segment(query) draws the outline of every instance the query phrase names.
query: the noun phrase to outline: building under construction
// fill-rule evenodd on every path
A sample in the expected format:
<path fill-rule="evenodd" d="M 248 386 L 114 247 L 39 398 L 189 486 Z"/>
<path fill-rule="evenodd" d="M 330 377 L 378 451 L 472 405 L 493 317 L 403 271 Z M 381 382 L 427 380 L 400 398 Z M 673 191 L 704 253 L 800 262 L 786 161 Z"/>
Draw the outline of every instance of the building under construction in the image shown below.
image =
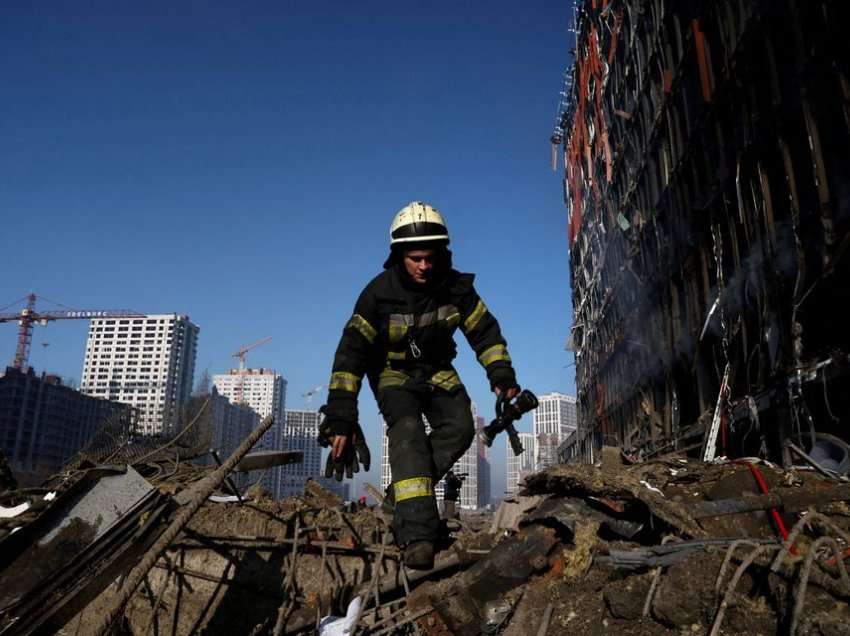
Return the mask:
<path fill-rule="evenodd" d="M 841 443 L 822 434 L 848 439 L 848 360 L 850 335 L 847 303 L 850 226 L 850 75 L 846 34 L 850 4 L 837 0 L 743 1 L 588 0 L 576 3 L 574 48 L 552 146 L 563 154 L 574 315 L 573 332 L 580 425 L 597 443 L 613 444 L 644 458 L 684 449 L 703 456 L 757 456 L 788 462 L 790 453 L 822 444 L 820 451 L 841 460 Z"/>

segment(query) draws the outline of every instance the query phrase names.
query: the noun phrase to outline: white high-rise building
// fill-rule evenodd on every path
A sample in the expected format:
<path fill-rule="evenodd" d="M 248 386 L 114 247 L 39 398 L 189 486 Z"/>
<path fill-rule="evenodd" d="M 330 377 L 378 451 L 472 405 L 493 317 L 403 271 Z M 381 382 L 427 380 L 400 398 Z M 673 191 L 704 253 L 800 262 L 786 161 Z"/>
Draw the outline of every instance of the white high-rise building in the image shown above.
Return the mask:
<path fill-rule="evenodd" d="M 260 369 L 231 369 L 225 374 L 213 375 L 213 383 L 217 391 L 235 404 L 239 403 L 247 405 L 262 418 L 272 414 L 276 421 L 257 443 L 254 450 L 286 450 L 284 439 L 285 402 L 287 381 L 272 369 L 258 368 Z M 282 467 L 276 467 L 268 470 L 262 480 L 263 487 L 277 498 L 282 498 Z"/>
<path fill-rule="evenodd" d="M 513 451 L 509 443 L 505 443 L 506 449 L 507 466 L 506 473 L 506 496 L 511 497 L 515 495 L 519 489 L 518 483 L 529 474 L 534 473 L 534 464 L 536 452 L 536 441 L 534 433 L 518 432 L 520 440 L 524 448 L 524 452 L 518 456 L 514 455 Z"/>
<path fill-rule="evenodd" d="M 453 465 L 452 469 L 456 474 L 467 473 L 462 486 L 459 504 L 462 509 L 474 510 L 478 508 L 478 446 L 474 440 L 459 460 Z M 385 490 L 392 481 L 388 449 L 388 439 L 386 433 L 386 422 L 381 419 L 382 441 L 381 464 L 381 488 Z M 444 489 L 444 481 L 442 480 L 435 485 L 435 492 L 438 503 L 442 507 Z M 477 405 L 472 403 L 473 422 L 477 419 Z M 431 430 L 426 418 L 422 417 L 426 428 L 426 433 L 430 433 Z"/>
<path fill-rule="evenodd" d="M 557 462 L 557 448 L 576 428 L 577 423 L 576 404 L 576 398 L 560 393 L 554 392 L 539 396 L 539 405 L 533 412 L 533 427 L 536 443 L 535 447 L 534 470 L 539 471 Z"/>
<path fill-rule="evenodd" d="M 192 388 L 199 329 L 186 315 L 170 314 L 154 314 L 132 318 L 95 318 L 90 323 L 80 389 L 84 394 L 129 404 L 139 410 L 137 430 L 144 434 L 160 433 L 174 422 L 180 406 L 189 398 Z"/>
<path fill-rule="evenodd" d="M 478 470 L 478 507 L 482 509 L 489 505 L 491 501 L 491 478 L 492 474 L 491 467 L 491 447 L 486 445 L 481 437 L 478 433 L 486 424 L 486 420 L 478 414 L 475 418 L 476 437 L 473 443 L 476 447 Z"/>
<path fill-rule="evenodd" d="M 388 446 L 387 427 L 386 422 L 381 416 L 380 420 L 381 424 L 381 474 L 380 476 L 381 484 L 380 484 L 382 492 L 385 492 L 387 488 L 392 481 L 391 467 L 389 461 Z"/>
<path fill-rule="evenodd" d="M 317 442 L 320 417 L 318 411 L 310 410 L 287 410 L 283 433 L 285 450 L 303 451 L 303 461 L 299 464 L 293 464 L 282 467 L 280 498 L 303 495 L 304 486 L 308 478 L 312 478 L 326 486 L 323 479 L 318 478 L 323 474 L 322 457 L 322 449 Z"/>

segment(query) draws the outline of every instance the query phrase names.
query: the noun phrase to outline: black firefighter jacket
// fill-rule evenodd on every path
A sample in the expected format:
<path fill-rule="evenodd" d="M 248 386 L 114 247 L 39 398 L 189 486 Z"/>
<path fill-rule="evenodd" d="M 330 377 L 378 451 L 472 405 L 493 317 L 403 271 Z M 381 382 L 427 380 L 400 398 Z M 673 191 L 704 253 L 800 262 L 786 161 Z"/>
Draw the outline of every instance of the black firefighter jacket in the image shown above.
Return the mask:
<path fill-rule="evenodd" d="M 357 422 L 357 398 L 363 377 L 367 378 L 374 394 L 388 389 L 431 390 L 436 388 L 452 392 L 462 389 L 461 381 L 452 365 L 456 350 L 453 334 L 459 326 L 485 370 L 491 386 L 516 384 L 515 374 L 497 321 L 473 288 L 474 275 L 461 273 L 451 268 L 441 280 L 425 285 L 413 282 L 400 264 L 394 264 L 373 279 L 364 289 L 356 303 L 353 315 L 346 325 L 335 356 L 329 388 L 327 414 L 329 420 L 353 423 Z"/>

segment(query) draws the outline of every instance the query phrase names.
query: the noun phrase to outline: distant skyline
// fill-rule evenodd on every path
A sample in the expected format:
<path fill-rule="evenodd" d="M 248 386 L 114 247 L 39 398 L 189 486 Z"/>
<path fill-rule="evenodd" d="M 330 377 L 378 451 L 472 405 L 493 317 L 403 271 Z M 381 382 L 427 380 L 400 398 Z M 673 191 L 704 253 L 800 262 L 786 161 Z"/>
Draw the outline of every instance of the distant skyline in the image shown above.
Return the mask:
<path fill-rule="evenodd" d="M 0 105 L 2 244 L 5 266 L 0 285 L 0 307 L 31 291 L 74 308 L 127 308 L 146 313 L 184 312 L 200 327 L 196 374 L 226 372 L 238 347 L 270 335 L 274 340 L 248 354 L 248 366 L 274 368 L 289 381 L 288 408 L 306 408 L 302 393 L 327 382 L 337 341 L 361 288 L 379 271 L 387 252 L 388 227 L 394 213 L 411 200 L 422 199 L 438 207 L 448 220 L 456 268 L 476 273 L 476 287 L 501 323 L 521 383 L 538 393 L 558 391 L 574 395 L 573 355 L 563 350 L 571 322 L 565 211 L 560 176 L 549 169 L 549 143 L 564 69 L 570 62 L 569 3 L 551 1 L 526 6 L 511 2 L 422 4 L 370 3 L 368 11 L 343 2 L 150 5 L 97 2 L 81 6 L 55 2 L 7 6 L 0 29 L 4 50 L 0 66 L 8 88 Z M 80 381 L 88 322 L 68 321 L 35 328 L 31 366 Z M 484 374 L 460 334 L 457 367 L 472 398 L 489 421 L 493 402 Z M 368 389 L 361 393 L 361 417 L 375 458 L 381 453 L 378 410 Z M 0 325 L 0 365 L 12 360 L 17 325 Z M 504 482 L 504 466 L 495 461 L 493 492 Z M 504 457 L 504 439 L 499 439 L 492 457 Z M 313 397 L 312 409 L 324 403 L 322 394 Z M 530 431 L 530 417 L 519 428 Z"/>

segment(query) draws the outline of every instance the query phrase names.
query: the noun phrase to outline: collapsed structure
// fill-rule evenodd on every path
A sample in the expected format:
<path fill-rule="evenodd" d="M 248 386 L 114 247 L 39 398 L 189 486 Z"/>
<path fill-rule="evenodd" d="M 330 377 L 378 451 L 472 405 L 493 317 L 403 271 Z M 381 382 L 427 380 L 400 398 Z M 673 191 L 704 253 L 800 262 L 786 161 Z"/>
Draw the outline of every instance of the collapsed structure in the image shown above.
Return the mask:
<path fill-rule="evenodd" d="M 805 468 L 785 470 L 764 462 L 703 462 L 674 457 L 624 466 L 621 450 L 605 447 L 601 466 L 557 465 L 527 478 L 521 496 L 503 504 L 495 516 L 466 514 L 462 523 L 447 521 L 433 570 L 408 571 L 387 515 L 380 507 L 352 506 L 310 481 L 300 496 L 277 501 L 254 489 L 242 493 L 232 486 L 231 472 L 300 460 L 299 453 L 248 453 L 272 423 L 267 417 L 219 467 L 204 467 L 179 458 L 191 450 L 190 431 L 145 454 L 114 455 L 121 464 L 79 462 L 40 489 L 0 490 L 0 630 L 6 635 L 75 634 L 80 636 L 217 633 L 281 635 L 286 634 L 438 635 L 599 633 L 612 627 L 633 635 L 697 633 L 724 634 L 780 633 L 825 635 L 845 633 L 850 609 L 850 578 L 845 560 L 850 558 L 850 484 Z M 769 494 L 758 494 L 761 483 L 769 485 Z"/>
<path fill-rule="evenodd" d="M 841 300 L 847 290 L 850 237 L 850 67 L 844 30 L 850 6 L 838 0 L 744 1 L 582 0 L 576 8 L 576 49 L 552 146 L 563 148 L 574 315 L 573 341 L 581 429 L 595 444 L 622 445 L 645 458 L 680 449 L 705 457 L 758 455 L 789 464 L 788 439 L 808 451 L 820 443 L 828 455 L 842 446 L 818 433 L 849 437 L 840 420 L 848 418 L 848 305 Z"/>
<path fill-rule="evenodd" d="M 846 634 L 850 607 L 850 466 L 840 421 L 848 415 L 846 309 L 840 298 L 847 275 L 850 84 L 839 32 L 849 8 L 837 0 L 665 2 L 658 0 L 586 0 L 578 4 L 575 76 L 553 141 L 564 146 L 574 300 L 580 425 L 565 453 L 571 460 L 602 457 L 595 465 L 555 465 L 527 477 L 515 500 L 503 503 L 493 519 L 469 514 L 445 525 L 433 571 L 409 571 L 382 508 L 349 507 L 311 481 L 298 496 L 276 501 L 231 475 L 300 460 L 299 453 L 248 453 L 274 424 L 272 417 L 225 440 L 213 426 L 222 408 L 215 395 L 191 401 L 175 429 L 160 437 L 137 437 L 117 425 L 102 427 L 79 456 L 40 488 L 19 488 L 0 455 L 0 634 L 314 633 L 464 635 L 501 633 L 510 636 L 618 631 L 625 634 Z M 212 444 L 230 457 L 205 458 Z"/>

